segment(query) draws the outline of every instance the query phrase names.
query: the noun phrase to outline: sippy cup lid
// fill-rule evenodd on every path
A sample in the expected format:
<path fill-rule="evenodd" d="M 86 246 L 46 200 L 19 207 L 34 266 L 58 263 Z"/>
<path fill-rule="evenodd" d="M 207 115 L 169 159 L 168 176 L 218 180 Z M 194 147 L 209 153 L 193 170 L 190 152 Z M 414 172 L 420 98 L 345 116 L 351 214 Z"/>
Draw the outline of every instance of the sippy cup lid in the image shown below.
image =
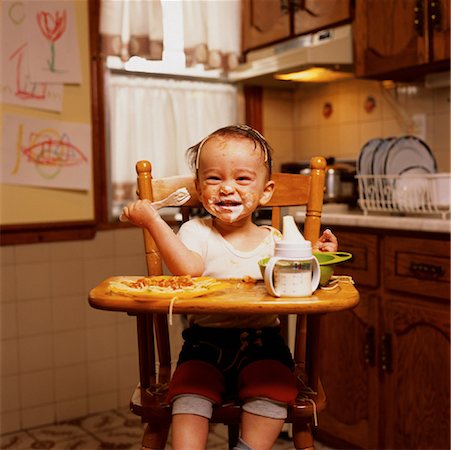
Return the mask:
<path fill-rule="evenodd" d="M 304 259 L 312 257 L 312 246 L 310 241 L 305 240 L 298 228 L 294 220 L 294 217 L 288 215 L 283 217 L 283 239 L 275 244 L 275 256 L 289 258 L 295 258 Z"/>

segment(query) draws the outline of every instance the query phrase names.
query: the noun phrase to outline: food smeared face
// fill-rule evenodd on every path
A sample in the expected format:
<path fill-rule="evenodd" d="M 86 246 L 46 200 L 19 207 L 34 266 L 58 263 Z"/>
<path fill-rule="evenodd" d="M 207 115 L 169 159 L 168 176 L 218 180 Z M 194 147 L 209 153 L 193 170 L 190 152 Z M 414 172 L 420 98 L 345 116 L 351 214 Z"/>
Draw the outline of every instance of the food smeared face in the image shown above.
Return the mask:
<path fill-rule="evenodd" d="M 251 216 L 257 207 L 266 203 L 271 198 L 273 187 L 273 182 L 268 180 L 268 170 L 264 161 L 264 153 L 260 147 L 256 147 L 253 141 L 244 137 L 231 137 L 213 136 L 205 142 L 200 151 L 197 184 L 199 198 L 208 212 L 219 220 L 229 223 L 235 222 Z"/>

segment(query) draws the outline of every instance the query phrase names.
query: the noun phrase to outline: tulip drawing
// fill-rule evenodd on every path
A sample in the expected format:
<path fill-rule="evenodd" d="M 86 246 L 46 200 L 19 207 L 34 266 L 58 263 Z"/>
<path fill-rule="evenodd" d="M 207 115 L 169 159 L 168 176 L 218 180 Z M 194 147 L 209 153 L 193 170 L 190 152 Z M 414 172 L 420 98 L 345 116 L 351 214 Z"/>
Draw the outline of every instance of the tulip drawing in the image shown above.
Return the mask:
<path fill-rule="evenodd" d="M 61 14 L 57 10 L 54 15 L 52 13 L 44 11 L 37 13 L 37 19 L 38 25 L 42 33 L 49 42 L 50 42 L 51 58 L 47 61 L 48 67 L 51 72 L 55 72 L 55 62 L 56 58 L 55 51 L 55 43 L 64 33 L 66 29 L 67 23 L 66 11 L 64 9 Z"/>

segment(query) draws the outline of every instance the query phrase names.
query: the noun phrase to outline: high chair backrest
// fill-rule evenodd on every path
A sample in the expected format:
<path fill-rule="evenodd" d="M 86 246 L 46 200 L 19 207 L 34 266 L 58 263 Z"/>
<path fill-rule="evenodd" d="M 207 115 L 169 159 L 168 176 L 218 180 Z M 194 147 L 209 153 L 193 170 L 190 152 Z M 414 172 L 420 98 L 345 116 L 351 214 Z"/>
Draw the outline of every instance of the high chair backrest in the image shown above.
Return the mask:
<path fill-rule="evenodd" d="M 322 157 L 313 157 L 311 161 L 311 171 L 310 175 L 275 173 L 271 176 L 275 183 L 275 189 L 271 200 L 265 207 L 272 207 L 272 225 L 280 230 L 281 224 L 281 208 L 291 206 L 306 206 L 306 213 L 303 231 L 304 237 L 314 243 L 319 237 L 324 188 L 326 160 Z M 152 201 L 160 201 L 176 190 L 183 187 L 187 188 L 191 195 L 190 200 L 183 207 L 199 207 L 200 203 L 197 195 L 193 178 L 189 176 L 182 176 L 153 179 L 151 173 L 151 164 L 147 161 L 139 161 L 136 166 L 138 177 L 138 194 L 141 199 L 148 199 Z M 159 364 L 159 382 L 169 381 L 171 361 L 166 315 L 155 315 L 154 321 Z M 144 235 L 147 267 L 149 275 L 162 275 L 162 263 L 159 251 L 149 233 L 144 229 Z M 140 369 L 141 386 L 146 387 L 151 379 L 155 379 L 155 361 L 140 361 L 140 366 L 150 366 L 150 371 Z M 304 349 L 297 345 L 294 354 L 295 362 L 304 367 L 305 353 Z M 303 321 L 298 320 L 297 332 L 302 332 Z M 155 355 L 142 356 L 153 360 Z M 315 383 L 312 379 L 314 388 Z"/>

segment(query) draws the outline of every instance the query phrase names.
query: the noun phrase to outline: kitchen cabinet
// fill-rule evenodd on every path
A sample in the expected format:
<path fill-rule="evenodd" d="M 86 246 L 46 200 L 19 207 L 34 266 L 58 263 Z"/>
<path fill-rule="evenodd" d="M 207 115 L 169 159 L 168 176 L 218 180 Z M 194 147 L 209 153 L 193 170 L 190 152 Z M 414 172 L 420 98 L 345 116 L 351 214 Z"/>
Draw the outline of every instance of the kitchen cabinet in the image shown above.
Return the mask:
<path fill-rule="evenodd" d="M 421 74 L 435 70 L 449 70 L 450 48 L 450 0 L 356 0 L 354 30 L 355 60 L 355 72 L 357 77 L 406 80 L 413 79 Z"/>
<path fill-rule="evenodd" d="M 244 53 L 250 50 L 265 46 L 303 34 L 316 31 L 343 23 L 351 21 L 351 0 L 242 0 L 242 49 Z"/>
<path fill-rule="evenodd" d="M 450 392 L 449 388 L 450 368 L 450 318 L 449 311 L 450 291 L 450 246 L 449 235 L 437 234 L 401 236 L 397 231 L 355 230 L 351 233 L 344 227 L 334 227 L 341 248 L 354 254 L 353 261 L 337 266 L 336 273 L 352 275 L 361 295 L 361 303 L 355 310 L 324 316 L 321 323 L 321 345 L 324 350 L 321 359 L 321 377 L 327 397 L 327 407 L 320 415 L 316 438 L 335 448 L 450 449 Z"/>

